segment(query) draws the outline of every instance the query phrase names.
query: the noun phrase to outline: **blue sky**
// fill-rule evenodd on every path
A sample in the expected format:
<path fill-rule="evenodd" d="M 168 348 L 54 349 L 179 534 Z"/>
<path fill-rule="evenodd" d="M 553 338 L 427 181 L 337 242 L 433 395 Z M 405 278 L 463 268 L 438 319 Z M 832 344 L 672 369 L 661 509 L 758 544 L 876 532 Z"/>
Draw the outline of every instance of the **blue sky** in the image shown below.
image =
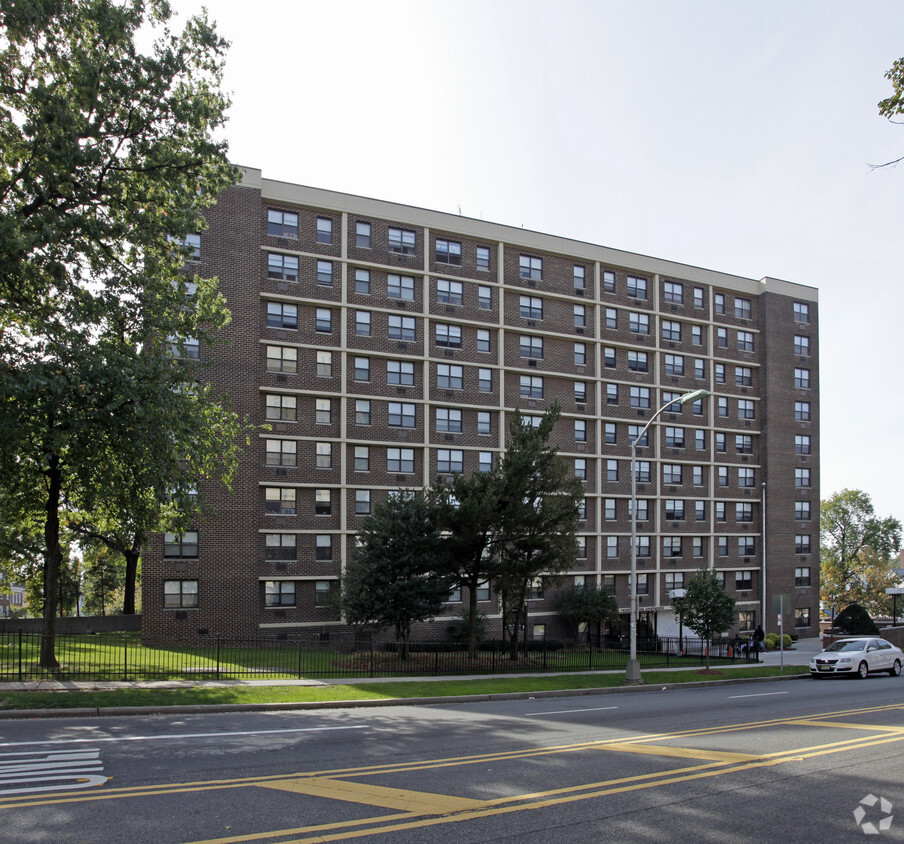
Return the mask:
<path fill-rule="evenodd" d="M 901 212 L 904 196 L 904 166 L 872 172 L 868 165 L 904 156 L 904 129 L 878 116 L 876 103 L 891 92 L 883 73 L 904 53 L 904 3 L 881 0 L 761 0 L 756 4 L 707 0 L 555 0 L 418 0 L 299 2 L 218 0 L 210 9 L 220 31 L 232 43 L 225 84 L 234 99 L 227 131 L 232 161 L 264 170 L 264 176 L 492 220 L 754 278 L 769 276 L 815 286 L 821 295 L 822 497 L 849 486 L 871 493 L 879 514 L 904 517 L 898 430 L 904 418 L 898 351 L 902 314 Z M 199 9 L 196 0 L 175 0 L 180 13 Z"/>

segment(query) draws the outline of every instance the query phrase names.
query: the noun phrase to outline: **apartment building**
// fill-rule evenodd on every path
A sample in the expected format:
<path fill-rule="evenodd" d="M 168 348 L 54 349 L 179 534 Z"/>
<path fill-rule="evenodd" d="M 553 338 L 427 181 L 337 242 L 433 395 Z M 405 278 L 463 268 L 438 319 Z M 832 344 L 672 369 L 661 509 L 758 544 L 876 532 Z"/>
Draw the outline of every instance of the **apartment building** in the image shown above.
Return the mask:
<path fill-rule="evenodd" d="M 395 489 L 426 487 L 436 475 L 487 469 L 499 458 L 513 412 L 537 417 L 554 398 L 563 406 L 554 442 L 587 488 L 577 562 L 558 584 L 538 580 L 529 601 L 528 636 L 563 638 L 568 631 L 554 609 L 556 589 L 595 584 L 617 595 L 625 624 L 630 610 L 630 443 L 654 412 L 685 393 L 704 387 L 712 396 L 664 411 L 637 450 L 639 632 L 678 635 L 668 596 L 701 567 L 713 568 L 737 601 L 737 631 L 778 628 L 778 596 L 782 596 L 785 632 L 818 633 L 819 402 L 817 290 L 771 277 L 755 280 L 465 217 L 267 179 L 256 169 L 244 169 L 242 182 L 228 190 L 208 213 L 209 229 L 192 239 L 194 254 L 186 272 L 217 276 L 233 316 L 227 343 L 212 350 L 188 346 L 186 353 L 210 363 L 202 372 L 263 430 L 245 451 L 232 492 L 210 491 L 216 513 L 180 536 L 168 534 L 148 548 L 143 561 L 143 624 L 146 641 L 190 640 L 207 634 L 282 637 L 305 631 L 323 634 L 343 626 L 332 602 L 362 521 Z M 452 594 L 445 614 L 418 632 L 443 639 L 467 596 Z M 478 596 L 492 626 L 500 621 L 492 583 Z"/>

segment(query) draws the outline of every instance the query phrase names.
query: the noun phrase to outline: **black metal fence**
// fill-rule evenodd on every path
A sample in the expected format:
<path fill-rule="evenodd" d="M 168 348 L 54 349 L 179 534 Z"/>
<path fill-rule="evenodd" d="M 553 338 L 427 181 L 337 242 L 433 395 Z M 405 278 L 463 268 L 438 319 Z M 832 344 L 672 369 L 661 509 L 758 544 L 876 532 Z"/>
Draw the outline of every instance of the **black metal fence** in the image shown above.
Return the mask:
<path fill-rule="evenodd" d="M 534 641 L 521 646 L 512 659 L 508 643 L 486 642 L 473 657 L 460 645 L 449 642 L 413 642 L 405 659 L 393 643 L 375 643 L 370 637 L 351 634 L 316 634 L 287 639 L 241 639 L 212 636 L 175 646 L 151 647 L 142 645 L 139 635 L 130 633 L 56 636 L 55 649 L 58 667 L 51 668 L 40 666 L 41 633 L 0 633 L 0 681 L 48 680 L 183 680 L 341 678 L 416 676 L 450 676 L 561 671 L 616 670 L 624 668 L 628 657 L 627 640 L 581 643 Z M 708 644 L 698 639 L 658 638 L 638 641 L 638 660 L 642 668 L 699 666 L 705 663 L 708 655 L 712 664 L 756 660 L 727 639 Z"/>

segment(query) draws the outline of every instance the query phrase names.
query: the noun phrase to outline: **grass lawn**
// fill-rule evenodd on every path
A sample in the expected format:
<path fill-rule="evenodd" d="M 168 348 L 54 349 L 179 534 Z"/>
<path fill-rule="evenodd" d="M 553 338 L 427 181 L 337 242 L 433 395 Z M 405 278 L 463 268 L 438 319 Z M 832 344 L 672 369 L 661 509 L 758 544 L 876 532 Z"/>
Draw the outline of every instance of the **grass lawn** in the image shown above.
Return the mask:
<path fill-rule="evenodd" d="M 0 692 L 0 710 L 21 709 L 54 709 L 141 706 L 159 707 L 189 705 L 325 702 L 435 697 L 618 687 L 623 685 L 624 675 L 615 673 L 524 677 L 507 677 L 367 683 L 324 686 L 236 686 L 176 689 L 120 689 L 107 691 L 15 692 Z M 786 666 L 782 672 L 777 666 L 761 665 L 720 670 L 716 666 L 708 675 L 701 670 L 658 671 L 644 675 L 649 686 L 679 683 L 776 676 L 808 673 L 808 666 Z"/>

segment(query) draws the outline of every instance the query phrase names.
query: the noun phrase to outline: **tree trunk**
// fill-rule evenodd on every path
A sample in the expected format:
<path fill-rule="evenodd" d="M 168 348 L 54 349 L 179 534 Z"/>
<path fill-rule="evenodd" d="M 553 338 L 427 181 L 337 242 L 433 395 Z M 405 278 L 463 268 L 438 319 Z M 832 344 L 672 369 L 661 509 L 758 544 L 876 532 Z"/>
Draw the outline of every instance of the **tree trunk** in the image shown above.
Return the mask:
<path fill-rule="evenodd" d="M 48 487 L 46 506 L 46 517 L 44 529 L 45 561 L 44 607 L 40 661 L 42 668 L 58 668 L 59 664 L 55 656 L 55 625 L 59 599 L 60 575 L 62 552 L 60 541 L 59 514 L 61 494 L 61 475 L 58 455 L 52 455 L 47 473 Z"/>
<path fill-rule="evenodd" d="M 521 611 L 520 606 L 509 614 L 512 620 L 512 632 L 511 639 L 509 643 L 509 657 L 510 661 L 517 661 L 518 655 L 518 632 L 521 615 Z"/>
<path fill-rule="evenodd" d="M 122 552 L 125 559 L 124 598 L 123 615 L 135 615 L 135 599 L 137 576 L 137 568 L 140 555 L 140 543 L 136 536 L 136 541 L 132 548 Z"/>
<path fill-rule="evenodd" d="M 478 646 L 477 637 L 478 618 L 477 595 L 477 580 L 472 578 L 469 587 L 469 608 L 468 639 L 469 659 L 476 659 Z"/>

